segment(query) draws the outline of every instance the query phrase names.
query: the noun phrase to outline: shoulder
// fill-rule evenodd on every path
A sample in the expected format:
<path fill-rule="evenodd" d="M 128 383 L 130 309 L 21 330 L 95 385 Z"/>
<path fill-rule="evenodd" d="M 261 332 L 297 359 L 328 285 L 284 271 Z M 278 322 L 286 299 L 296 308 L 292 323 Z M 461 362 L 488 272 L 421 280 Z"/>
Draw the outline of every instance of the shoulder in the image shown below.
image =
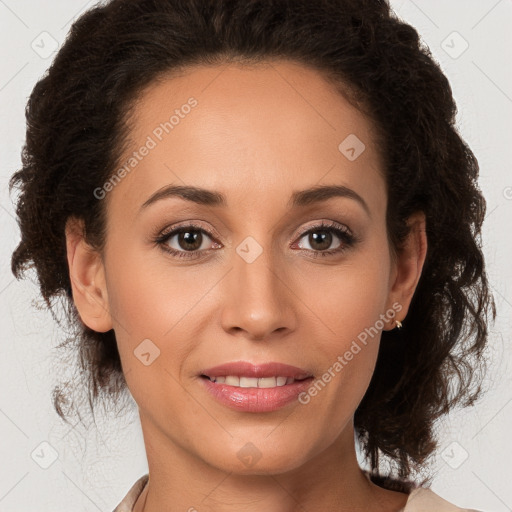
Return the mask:
<path fill-rule="evenodd" d="M 122 500 L 114 510 L 113 512 L 132 512 L 134 504 L 144 488 L 149 478 L 149 474 L 145 474 L 138 479 L 131 487 L 128 492 Z"/>
<path fill-rule="evenodd" d="M 437 494 L 428 487 L 424 487 L 412 480 L 401 480 L 371 472 L 367 470 L 362 471 L 368 479 L 374 483 L 386 489 L 401 492 L 407 494 L 408 498 L 404 508 L 398 512 L 484 512 L 479 510 L 471 509 L 461 508 L 443 498 Z"/>
<path fill-rule="evenodd" d="M 474 509 L 461 508 L 450 502 L 444 499 L 429 488 L 423 487 L 418 487 L 411 491 L 405 507 L 401 512 L 481 512 Z"/>

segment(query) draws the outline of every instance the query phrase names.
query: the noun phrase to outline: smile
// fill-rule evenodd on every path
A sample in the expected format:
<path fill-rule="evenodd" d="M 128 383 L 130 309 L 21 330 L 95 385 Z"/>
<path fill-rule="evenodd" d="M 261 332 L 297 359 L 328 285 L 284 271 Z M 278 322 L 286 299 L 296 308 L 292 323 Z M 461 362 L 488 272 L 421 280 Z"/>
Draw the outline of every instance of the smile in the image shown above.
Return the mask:
<path fill-rule="evenodd" d="M 241 377 L 229 375 L 229 376 L 206 377 L 212 382 L 220 384 L 225 384 L 231 386 L 243 388 L 271 388 L 285 386 L 293 383 L 296 379 L 284 376 L 270 377 L 258 378 L 241 376 Z"/>

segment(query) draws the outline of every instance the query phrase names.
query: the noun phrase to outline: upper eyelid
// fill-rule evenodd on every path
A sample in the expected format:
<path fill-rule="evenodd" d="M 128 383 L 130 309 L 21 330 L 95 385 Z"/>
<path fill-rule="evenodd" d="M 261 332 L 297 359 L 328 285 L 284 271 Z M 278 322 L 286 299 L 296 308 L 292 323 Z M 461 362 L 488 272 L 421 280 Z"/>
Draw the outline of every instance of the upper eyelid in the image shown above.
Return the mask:
<path fill-rule="evenodd" d="M 333 221 L 321 220 L 316 223 L 305 228 L 299 232 L 297 236 L 302 236 L 315 229 L 329 229 L 342 231 L 352 235 L 352 230 L 347 226 L 339 222 Z"/>

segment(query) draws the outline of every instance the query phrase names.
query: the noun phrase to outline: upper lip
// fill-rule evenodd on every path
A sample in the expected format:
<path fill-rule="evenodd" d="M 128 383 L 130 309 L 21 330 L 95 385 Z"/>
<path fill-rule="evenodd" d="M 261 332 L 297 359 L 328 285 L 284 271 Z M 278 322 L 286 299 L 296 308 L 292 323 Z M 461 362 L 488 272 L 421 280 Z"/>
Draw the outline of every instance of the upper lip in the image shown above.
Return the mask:
<path fill-rule="evenodd" d="M 260 378 L 276 376 L 290 377 L 298 380 L 312 377 L 312 374 L 305 370 L 291 365 L 275 362 L 271 362 L 259 364 L 254 364 L 244 361 L 237 361 L 235 362 L 226 363 L 201 371 L 200 374 L 209 377 L 232 376 L 239 376 L 256 378 Z"/>

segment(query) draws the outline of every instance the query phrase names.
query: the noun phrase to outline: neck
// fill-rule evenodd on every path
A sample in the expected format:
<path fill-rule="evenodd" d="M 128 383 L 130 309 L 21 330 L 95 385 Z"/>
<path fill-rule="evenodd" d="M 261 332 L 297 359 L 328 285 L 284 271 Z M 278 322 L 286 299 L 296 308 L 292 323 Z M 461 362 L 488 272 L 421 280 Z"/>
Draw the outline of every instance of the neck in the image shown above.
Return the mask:
<path fill-rule="evenodd" d="M 171 512 L 182 510 L 208 512 L 233 512 L 237 511 L 252 512 L 264 510 L 268 512 L 295 512 L 299 510 L 325 510 L 344 512 L 356 510 L 379 511 L 395 511 L 404 506 L 407 499 L 407 494 L 386 490 L 372 483 L 361 470 L 356 458 L 353 428 L 351 422 L 334 443 L 302 465 L 284 472 L 274 471 L 253 471 L 249 474 L 243 474 L 214 467 L 183 448 L 160 437 L 161 433 L 143 424 L 144 437 L 146 442 L 150 479 L 136 502 L 133 512 L 157 512 L 164 510 Z"/>

